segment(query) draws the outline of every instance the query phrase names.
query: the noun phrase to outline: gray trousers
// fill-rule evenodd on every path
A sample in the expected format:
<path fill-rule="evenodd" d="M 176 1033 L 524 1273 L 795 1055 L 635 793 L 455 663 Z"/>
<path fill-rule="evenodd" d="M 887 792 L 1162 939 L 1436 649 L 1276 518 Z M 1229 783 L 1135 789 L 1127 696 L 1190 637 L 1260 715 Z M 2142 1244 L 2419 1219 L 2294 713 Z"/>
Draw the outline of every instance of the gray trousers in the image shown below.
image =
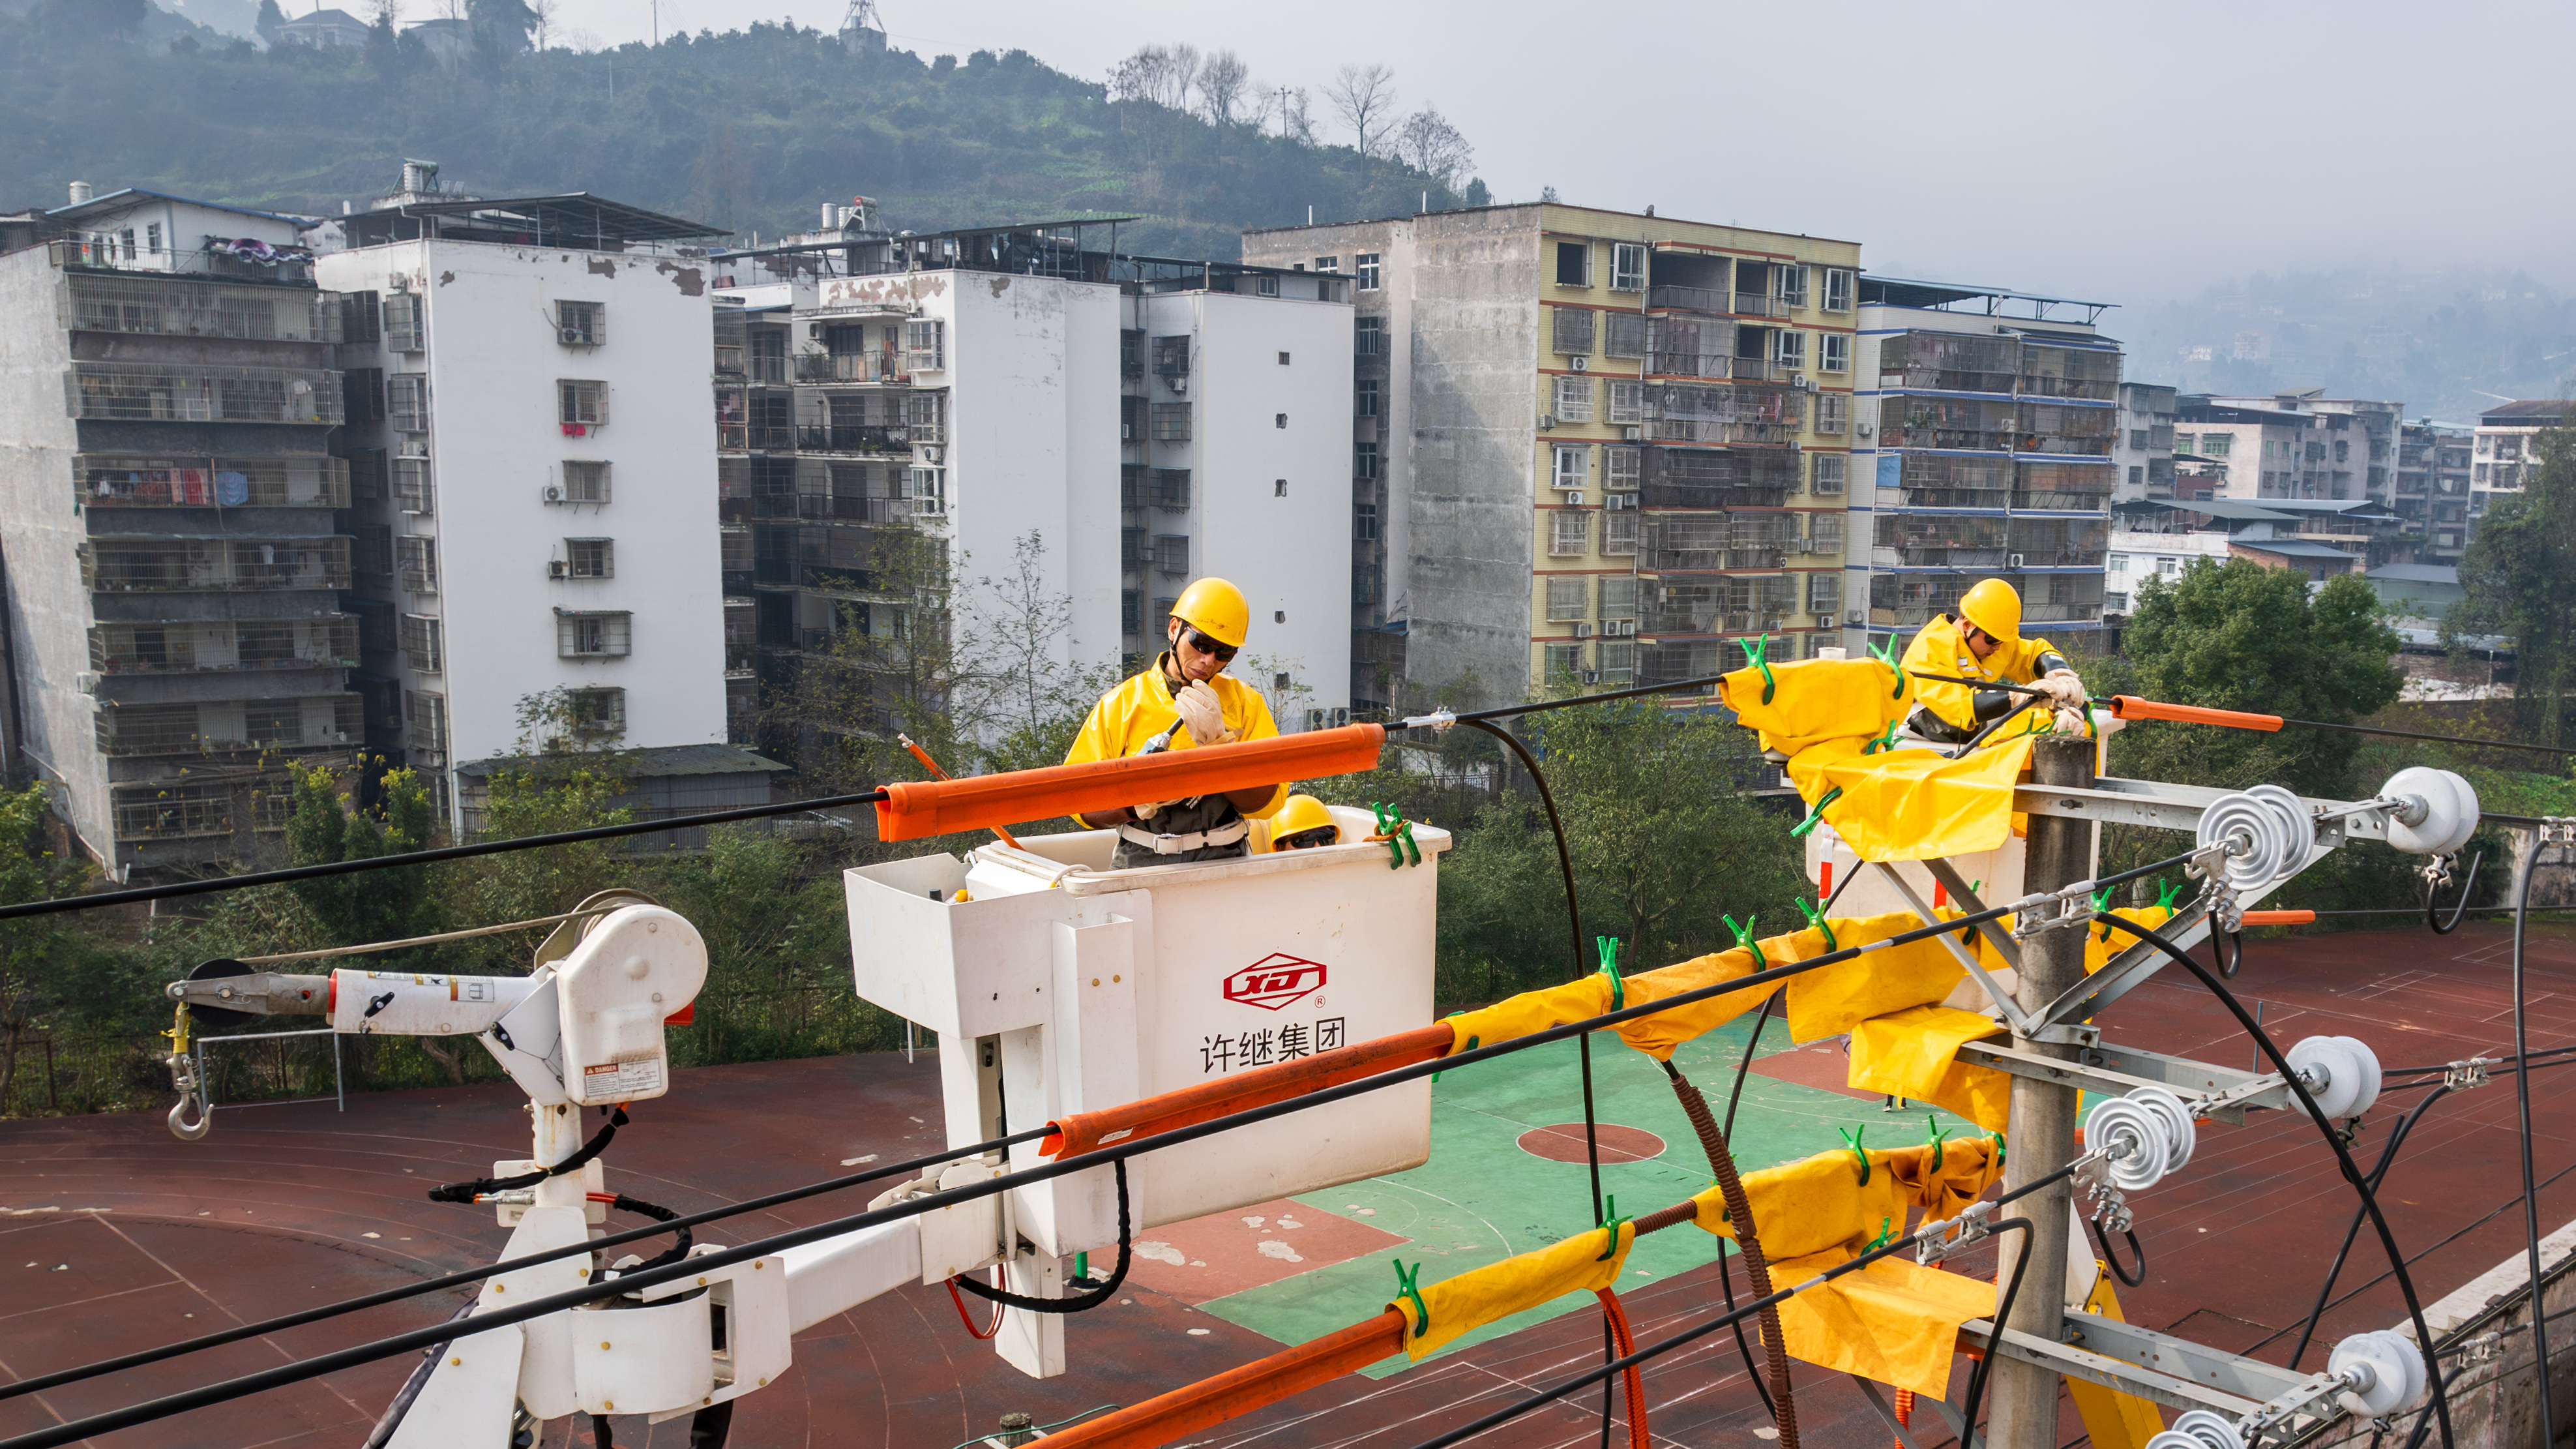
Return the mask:
<path fill-rule="evenodd" d="M 1221 793 L 1201 797 L 1196 803 L 1169 805 L 1150 820 L 1134 821 L 1134 828 L 1178 835 L 1194 833 L 1225 826 L 1241 818 L 1236 806 Z M 1249 835 L 1229 845 L 1210 846 L 1166 856 L 1121 835 L 1117 842 L 1112 863 L 1115 869 L 1239 858 L 1248 854 Z"/>

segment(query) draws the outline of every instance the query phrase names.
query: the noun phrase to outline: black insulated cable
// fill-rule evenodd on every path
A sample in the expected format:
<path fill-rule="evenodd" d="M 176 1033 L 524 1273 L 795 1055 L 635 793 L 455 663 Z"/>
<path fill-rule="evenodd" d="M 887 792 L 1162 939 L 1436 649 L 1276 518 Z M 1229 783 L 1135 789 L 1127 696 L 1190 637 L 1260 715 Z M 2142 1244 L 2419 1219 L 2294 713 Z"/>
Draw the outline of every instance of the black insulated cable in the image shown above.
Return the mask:
<path fill-rule="evenodd" d="M 2447 874 L 2436 874 L 2427 878 L 2425 914 L 2427 926 L 2435 935 L 2448 935 L 2457 929 L 2467 911 L 2469 899 L 2475 888 L 2477 874 L 2483 863 L 2484 852 L 2482 847 L 2473 858 L 2473 862 L 2464 874 L 2459 900 L 2445 924 L 2439 910 L 2439 887 L 2447 878 Z"/>
<path fill-rule="evenodd" d="M 2087 1218 L 2087 1224 L 2100 1251 L 2101 1259 L 2120 1283 L 2134 1288 L 2142 1286 L 2146 1280 L 2146 1255 L 2134 1227 L 2122 1230 L 2130 1247 L 2134 1269 L 2124 1268 L 2110 1244 L 2107 1234 L 2098 1220 Z"/>
<path fill-rule="evenodd" d="M 2331 1264 L 2312 1311 L 2302 1328 L 2299 1339 L 2289 1360 L 2289 1368 L 2297 1368 L 2328 1306 L 2331 1295 L 2364 1220 L 2362 1211 L 2357 1207 L 2341 1245 Z M 2370 1181 L 2374 1191 L 2382 1184 L 2406 1138 L 2427 1110 L 2452 1089 L 2444 1082 L 2399 1120 L 2370 1175 Z"/>
<path fill-rule="evenodd" d="M 1116 1294 L 1130 1272 L 1132 1250 L 1129 1195 L 1125 1159 L 1121 1158 L 1112 1163 L 1115 1186 L 1117 1225 L 1117 1263 L 1108 1280 L 1097 1284 L 1078 1279 L 1073 1285 L 1089 1291 L 1056 1299 L 1022 1295 L 984 1284 L 962 1274 L 951 1280 L 961 1289 L 999 1305 L 1042 1314 L 1074 1314 L 1100 1306 Z"/>
<path fill-rule="evenodd" d="M 2528 898 L 2534 865 L 2544 843 L 2542 832 L 2534 831 L 2519 865 L 2515 895 L 2516 911 L 2512 943 L 2511 973 L 2516 1093 L 2520 1133 L 2520 1168 L 2532 1310 L 2531 1334 L 2535 1358 L 2539 1423 L 2554 1428 L 2548 1336 L 2535 1176 L 2526 991 L 2525 948 Z M 2431 1344 L 2418 1323 L 2419 1342 Z M 2449 1425 L 2445 1419 L 2444 1427 L 2447 1446 Z"/>
<path fill-rule="evenodd" d="M 532 1187 L 554 1177 L 578 1171 L 601 1154 L 614 1139 L 618 1129 L 630 1121 L 624 1105 L 619 1103 L 614 1109 L 608 1121 L 576 1152 L 552 1166 L 504 1178 L 483 1178 L 441 1185 L 428 1189 L 426 1195 L 429 1201 L 470 1205 L 484 1195 Z"/>

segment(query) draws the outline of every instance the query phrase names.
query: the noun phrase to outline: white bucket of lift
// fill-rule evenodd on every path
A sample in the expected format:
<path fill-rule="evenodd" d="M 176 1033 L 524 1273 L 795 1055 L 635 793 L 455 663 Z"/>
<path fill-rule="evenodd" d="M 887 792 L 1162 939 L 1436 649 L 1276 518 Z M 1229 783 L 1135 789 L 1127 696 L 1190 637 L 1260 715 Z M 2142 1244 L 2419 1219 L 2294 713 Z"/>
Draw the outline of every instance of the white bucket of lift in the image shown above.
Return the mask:
<path fill-rule="evenodd" d="M 1452 844 L 1448 832 L 1416 823 L 1421 864 L 1393 870 L 1386 844 L 1355 844 L 1126 871 L 1111 871 L 1112 831 L 1021 837 L 1020 848 L 981 846 L 969 862 L 943 854 L 845 871 L 857 994 L 938 1034 L 947 1137 L 953 1147 L 1032 1128 L 1067 1113 L 1112 1107 L 1242 1070 L 1423 1026 L 1432 1019 L 1437 856 Z M 1130 1219 L 1137 1230 L 1408 1168 L 1428 1160 L 1430 1084 L 1416 1081 L 1139 1157 L 1129 1163 Z M 1110 1248 L 1117 1238 L 1113 1182 L 1105 1167 L 1014 1192 L 1017 1231 L 1050 1256 Z M 1375 828 L 1368 811 L 1334 807 L 1345 841 Z M 1012 1149 L 1017 1166 L 1039 1162 L 1035 1142 Z"/>

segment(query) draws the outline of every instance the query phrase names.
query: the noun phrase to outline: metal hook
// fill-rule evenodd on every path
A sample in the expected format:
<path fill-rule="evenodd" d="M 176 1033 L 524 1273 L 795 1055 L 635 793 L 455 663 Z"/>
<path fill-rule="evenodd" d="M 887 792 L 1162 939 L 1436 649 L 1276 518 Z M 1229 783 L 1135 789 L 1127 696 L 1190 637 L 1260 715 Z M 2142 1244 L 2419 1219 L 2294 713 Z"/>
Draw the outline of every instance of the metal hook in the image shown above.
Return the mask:
<path fill-rule="evenodd" d="M 2437 866 L 2427 866 L 2428 885 L 2426 907 L 2427 926 L 2437 935 L 2448 935 L 2457 928 L 2463 917 L 2475 885 L 2476 875 L 2483 862 L 2482 847 L 2473 858 L 2473 862 L 2465 874 L 2459 898 L 2446 924 L 2439 919 L 2438 893 L 2440 886 L 2446 882 L 2449 874 L 2448 858 L 2437 857 Z"/>
<path fill-rule="evenodd" d="M 197 1141 L 207 1136 L 211 1129 L 211 1106 L 193 1060 L 187 1053 L 173 1053 L 170 1064 L 181 1097 L 168 1114 L 167 1124 L 173 1135 L 184 1141 Z M 188 1121 L 188 1115 L 192 1102 L 196 1110 L 195 1121 Z"/>

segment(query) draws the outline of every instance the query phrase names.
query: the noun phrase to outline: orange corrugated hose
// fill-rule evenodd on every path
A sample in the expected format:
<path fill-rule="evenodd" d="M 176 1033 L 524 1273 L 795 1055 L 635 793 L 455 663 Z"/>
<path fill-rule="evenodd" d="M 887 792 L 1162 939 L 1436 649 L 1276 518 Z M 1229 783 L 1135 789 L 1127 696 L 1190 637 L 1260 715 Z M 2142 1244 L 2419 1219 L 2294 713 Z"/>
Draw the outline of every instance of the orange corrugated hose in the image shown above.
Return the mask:
<path fill-rule="evenodd" d="M 1910 1428 L 1910 1421 L 1915 1402 L 1915 1392 L 1909 1389 L 1898 1389 L 1895 1396 L 1895 1415 L 1900 1425 Z M 1893 1441 L 1896 1449 L 1907 1449 L 1902 1438 Z"/>
<path fill-rule="evenodd" d="M 1642 1377 L 1639 1367 L 1632 1366 L 1622 1371 L 1623 1388 L 1628 1408 L 1630 1449 L 1651 1449 L 1647 1410 L 1642 1393 Z M 1637 1351 L 1634 1334 L 1614 1291 L 1608 1288 L 1596 1289 L 1612 1331 L 1617 1354 L 1623 1358 Z"/>

